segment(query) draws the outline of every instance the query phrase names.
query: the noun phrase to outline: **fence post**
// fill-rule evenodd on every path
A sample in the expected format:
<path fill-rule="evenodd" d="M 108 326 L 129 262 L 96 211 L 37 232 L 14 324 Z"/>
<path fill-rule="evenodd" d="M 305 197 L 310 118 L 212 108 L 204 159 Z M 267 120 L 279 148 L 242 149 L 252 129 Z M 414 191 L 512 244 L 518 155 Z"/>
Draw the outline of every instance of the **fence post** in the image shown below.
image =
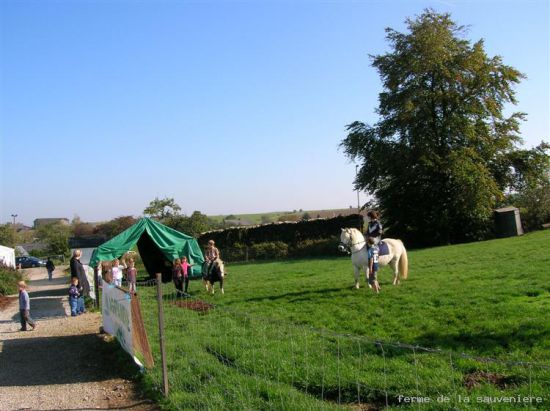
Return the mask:
<path fill-rule="evenodd" d="M 94 304 L 96 309 L 99 309 L 99 285 L 98 270 L 97 265 L 94 269 L 94 284 L 95 300 Z"/>
<path fill-rule="evenodd" d="M 162 276 L 161 272 L 156 274 L 157 297 L 158 305 L 159 335 L 161 356 L 163 379 L 163 392 L 165 397 L 167 397 L 169 391 L 167 370 L 166 355 L 164 341 L 164 323 L 163 310 L 162 287 Z"/>

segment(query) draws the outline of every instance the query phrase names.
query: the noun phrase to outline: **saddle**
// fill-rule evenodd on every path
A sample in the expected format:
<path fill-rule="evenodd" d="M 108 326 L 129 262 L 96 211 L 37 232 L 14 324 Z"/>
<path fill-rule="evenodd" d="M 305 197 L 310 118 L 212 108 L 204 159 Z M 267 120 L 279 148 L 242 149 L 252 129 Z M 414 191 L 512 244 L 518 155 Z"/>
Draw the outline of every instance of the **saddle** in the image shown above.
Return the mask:
<path fill-rule="evenodd" d="M 390 251 L 388 245 L 384 241 L 380 241 L 378 245 L 379 255 L 380 256 L 382 256 L 390 254 Z"/>

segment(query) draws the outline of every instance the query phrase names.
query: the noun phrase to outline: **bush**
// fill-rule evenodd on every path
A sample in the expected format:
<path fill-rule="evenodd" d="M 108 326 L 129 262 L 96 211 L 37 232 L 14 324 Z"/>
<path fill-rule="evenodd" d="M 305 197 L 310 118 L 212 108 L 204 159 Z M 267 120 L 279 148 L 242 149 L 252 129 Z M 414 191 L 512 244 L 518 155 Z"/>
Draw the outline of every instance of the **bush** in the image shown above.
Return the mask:
<path fill-rule="evenodd" d="M 240 261 L 246 261 L 248 256 L 247 257 L 247 253 L 246 246 L 240 243 L 236 243 L 231 247 L 227 247 L 222 250 L 222 259 L 227 262 Z"/>
<path fill-rule="evenodd" d="M 340 256 L 343 254 L 338 249 L 339 239 L 336 237 L 327 239 L 309 240 L 305 240 L 299 243 L 289 251 L 289 255 L 296 258 L 313 257 L 336 256 Z"/>
<path fill-rule="evenodd" d="M 288 252 L 289 248 L 287 244 L 280 241 L 276 241 L 274 242 L 268 242 L 257 244 L 252 245 L 250 248 L 250 253 L 252 258 L 258 260 L 268 260 L 284 258 L 288 257 Z"/>
<path fill-rule="evenodd" d="M 306 240 L 316 240 L 329 238 L 339 234 L 341 228 L 346 227 L 362 228 L 363 218 L 361 215 L 354 214 L 343 217 L 341 216 L 333 218 L 294 222 L 269 224 L 260 226 L 231 228 L 223 230 L 214 231 L 203 233 L 198 239 L 200 245 L 205 246 L 209 240 L 214 240 L 217 246 L 221 249 L 231 248 L 237 244 L 245 244 L 250 246 L 254 244 L 260 244 L 272 242 L 281 242 L 292 247 Z"/>
<path fill-rule="evenodd" d="M 21 273 L 16 270 L 9 268 L 0 268 L 0 295 L 4 296 L 5 295 L 15 294 L 17 291 L 17 282 L 22 280 Z"/>

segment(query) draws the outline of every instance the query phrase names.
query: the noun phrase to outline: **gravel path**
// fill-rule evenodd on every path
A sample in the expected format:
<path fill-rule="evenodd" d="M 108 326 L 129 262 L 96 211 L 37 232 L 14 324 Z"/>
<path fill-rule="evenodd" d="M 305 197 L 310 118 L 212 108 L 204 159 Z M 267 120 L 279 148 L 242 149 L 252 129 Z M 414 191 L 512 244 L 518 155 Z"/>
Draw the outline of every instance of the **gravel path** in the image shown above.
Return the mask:
<path fill-rule="evenodd" d="M 0 410 L 47 410 L 120 409 L 142 411 L 157 410 L 157 406 L 139 396 L 134 383 L 117 375 L 110 365 L 114 359 L 110 347 L 98 333 L 102 317 L 97 313 L 87 313 L 77 317 L 70 317 L 67 294 L 68 281 L 61 268 L 55 270 L 53 281 L 48 281 L 45 268 L 25 269 L 31 302 L 31 317 L 38 323 L 35 331 L 20 332 L 18 300 L 14 298 L 0 313 Z"/>

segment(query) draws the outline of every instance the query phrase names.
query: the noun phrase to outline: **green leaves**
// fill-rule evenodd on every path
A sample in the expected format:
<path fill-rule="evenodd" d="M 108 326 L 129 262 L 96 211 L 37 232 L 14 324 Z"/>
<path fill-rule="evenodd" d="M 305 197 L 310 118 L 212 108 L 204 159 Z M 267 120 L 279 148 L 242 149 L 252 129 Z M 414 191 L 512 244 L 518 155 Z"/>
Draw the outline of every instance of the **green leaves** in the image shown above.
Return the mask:
<path fill-rule="evenodd" d="M 161 220 L 170 217 L 179 215 L 181 208 L 175 201 L 173 198 L 166 198 L 160 199 L 157 197 L 150 202 L 149 206 L 144 209 L 143 214 Z"/>
<path fill-rule="evenodd" d="M 482 40 L 472 43 L 464 38 L 464 28 L 452 21 L 449 14 L 440 14 L 428 9 L 417 18 L 407 20 L 407 33 L 400 33 L 392 29 L 385 30 L 392 49 L 384 55 L 372 56 L 372 64 L 379 72 L 383 85 L 377 110 L 380 117 L 375 125 L 367 125 L 358 121 L 347 126 L 348 135 L 340 144 L 349 159 L 363 163 L 354 185 L 373 194 L 382 209 L 386 225 L 397 234 L 420 245 L 454 242 L 477 238 L 487 233 L 491 222 L 492 210 L 503 197 L 505 190 L 528 186 L 527 181 L 539 180 L 548 168 L 548 146 L 526 151 L 516 148 L 521 141 L 518 123 L 524 119 L 524 113 L 513 113 L 507 118 L 502 111 L 506 105 L 516 103 L 514 87 L 525 76 L 513 67 L 505 65 L 500 56 L 488 57 Z"/>

